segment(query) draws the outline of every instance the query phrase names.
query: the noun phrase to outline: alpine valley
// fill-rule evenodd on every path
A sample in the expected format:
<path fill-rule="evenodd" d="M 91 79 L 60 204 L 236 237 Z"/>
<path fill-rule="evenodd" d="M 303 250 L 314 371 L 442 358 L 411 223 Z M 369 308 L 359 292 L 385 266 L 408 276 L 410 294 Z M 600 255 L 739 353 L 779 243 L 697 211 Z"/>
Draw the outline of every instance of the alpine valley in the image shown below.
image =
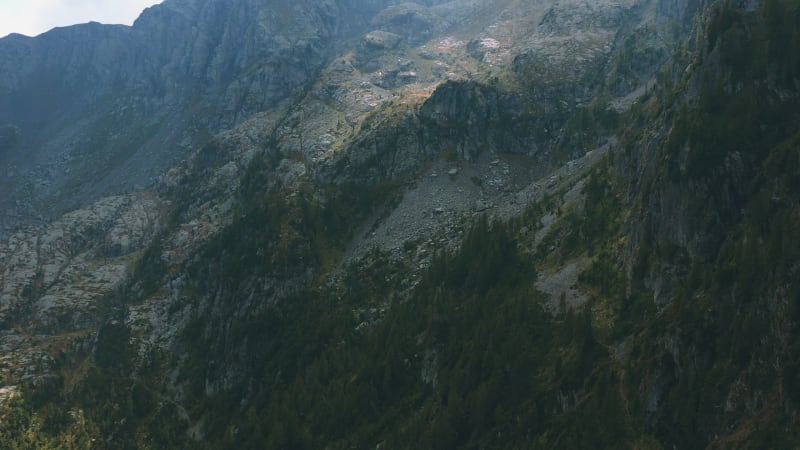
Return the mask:
<path fill-rule="evenodd" d="M 4 449 L 578 449 L 787 449 L 800 448 L 800 0 L 348 0 L 167 0 L 144 11 L 132 27 L 89 24 L 58 28 L 33 38 L 15 34 L 0 39 L 0 445 Z"/>

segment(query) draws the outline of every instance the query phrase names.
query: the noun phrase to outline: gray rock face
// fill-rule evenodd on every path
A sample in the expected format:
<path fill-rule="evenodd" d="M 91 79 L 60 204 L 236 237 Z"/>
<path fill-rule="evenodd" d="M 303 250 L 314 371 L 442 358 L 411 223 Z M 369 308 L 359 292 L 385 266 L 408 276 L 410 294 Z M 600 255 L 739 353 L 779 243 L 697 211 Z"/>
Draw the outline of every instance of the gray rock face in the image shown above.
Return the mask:
<path fill-rule="evenodd" d="M 146 10 L 132 27 L 89 24 L 57 29 L 33 38 L 13 34 L 0 41 L 0 166 L 10 169 L 3 176 L 0 211 L 9 211 L 0 222 L 0 233 L 44 213 L 50 216 L 89 203 L 101 196 L 149 184 L 189 148 L 294 94 L 306 85 L 328 58 L 335 39 L 363 32 L 370 18 L 386 6 L 387 0 L 312 1 L 302 0 L 296 2 L 241 0 L 170 0 Z"/>
<path fill-rule="evenodd" d="M 80 330 L 90 325 L 99 318 L 94 314 L 102 298 L 127 278 L 132 262 L 130 255 L 149 243 L 159 226 L 161 204 L 158 199 L 148 194 L 129 195 L 105 198 L 86 209 L 72 212 L 42 229 L 30 229 L 13 234 L 9 240 L 0 242 L 0 323 L 51 333 L 67 330 Z"/>
<path fill-rule="evenodd" d="M 455 149 L 461 157 L 467 160 L 474 159 L 483 151 L 491 150 L 503 153 L 514 153 L 535 156 L 546 138 L 543 132 L 547 127 L 545 120 L 551 123 L 558 122 L 559 117 L 552 115 L 546 118 L 537 115 L 520 95 L 501 91 L 490 86 L 469 82 L 448 82 L 439 87 L 419 111 L 423 122 L 429 124 L 428 129 L 431 135 L 428 140 L 442 143 L 447 147 Z"/>
<path fill-rule="evenodd" d="M 552 138 L 548 131 L 561 127 L 567 116 L 563 114 L 541 115 L 541 111 L 527 101 L 524 96 L 476 82 L 448 81 L 438 86 L 429 98 L 416 111 L 408 109 L 388 116 L 376 115 L 368 130 L 362 131 L 362 136 L 350 145 L 345 156 L 339 163 L 322 169 L 319 176 L 323 179 L 339 182 L 357 181 L 373 185 L 381 181 L 413 176 L 430 157 L 439 154 L 465 161 L 474 161 L 482 155 L 495 153 L 525 155 L 540 163 L 543 170 L 552 162 L 544 147 Z M 379 80 L 383 84 L 392 81 L 392 86 L 397 84 L 403 73 L 396 73 L 387 80 L 387 73 Z"/>

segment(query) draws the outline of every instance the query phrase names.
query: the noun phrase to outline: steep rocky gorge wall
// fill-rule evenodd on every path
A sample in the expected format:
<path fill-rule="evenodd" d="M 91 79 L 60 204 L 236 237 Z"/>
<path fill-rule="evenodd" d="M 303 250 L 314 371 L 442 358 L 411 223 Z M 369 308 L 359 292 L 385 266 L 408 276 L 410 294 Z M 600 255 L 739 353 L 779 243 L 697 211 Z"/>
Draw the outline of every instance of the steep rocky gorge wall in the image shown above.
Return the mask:
<path fill-rule="evenodd" d="M 632 206 L 626 217 L 624 255 L 629 289 L 642 295 L 658 309 L 654 320 L 636 340 L 629 375 L 637 380 L 634 386 L 642 412 L 653 427 L 668 425 L 687 431 L 682 436 L 661 432 L 679 446 L 735 446 L 745 442 L 754 447 L 793 447 L 791 433 L 760 431 L 766 428 L 778 429 L 795 421 L 798 407 L 796 347 L 798 311 L 797 257 L 798 185 L 797 129 L 800 97 L 797 82 L 800 66 L 786 55 L 797 52 L 797 24 L 786 18 L 796 14 L 796 3 L 779 1 L 751 2 L 719 2 L 696 4 L 700 15 L 672 64 L 661 73 L 651 95 L 638 108 L 613 160 L 614 177 Z M 688 420 L 679 412 L 687 400 L 696 406 Z M 703 398 L 690 394 L 692 386 L 703 386 Z M 635 355 L 649 354 L 649 362 Z M 725 437 L 720 431 L 735 430 Z"/>
<path fill-rule="evenodd" d="M 711 263 L 716 260 L 730 229 L 743 221 L 745 209 L 763 182 L 759 178 L 765 158 L 774 151 L 772 147 L 788 137 L 795 115 L 791 112 L 796 106 L 800 95 L 792 80 L 781 79 L 774 74 L 791 72 L 796 69 L 777 59 L 762 67 L 756 61 L 775 51 L 776 47 L 795 44 L 779 42 L 755 31 L 753 37 L 746 38 L 741 34 L 744 27 L 760 28 L 767 25 L 750 2 L 709 2 L 695 6 L 703 12 L 675 61 L 662 72 L 662 83 L 654 87 L 655 94 L 641 110 L 641 120 L 648 122 L 647 130 L 626 139 L 627 152 L 618 155 L 617 165 L 621 179 L 628 180 L 630 193 L 638 201 L 631 244 L 636 248 L 675 247 L 686 259 Z M 667 99 L 660 112 L 652 108 L 656 96 Z M 661 279 L 658 284 L 676 284 Z M 750 41 L 748 45 L 741 46 L 744 40 Z"/>

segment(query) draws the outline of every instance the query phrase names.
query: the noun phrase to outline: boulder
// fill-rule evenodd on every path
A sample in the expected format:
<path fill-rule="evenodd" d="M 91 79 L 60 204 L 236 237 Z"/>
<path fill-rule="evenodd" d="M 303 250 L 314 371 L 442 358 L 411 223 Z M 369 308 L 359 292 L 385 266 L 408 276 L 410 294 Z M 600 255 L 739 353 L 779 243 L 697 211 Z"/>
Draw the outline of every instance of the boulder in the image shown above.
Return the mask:
<path fill-rule="evenodd" d="M 363 41 L 364 46 L 368 49 L 375 50 L 390 50 L 394 49 L 399 45 L 403 38 L 401 36 L 394 33 L 377 30 L 366 34 Z"/>

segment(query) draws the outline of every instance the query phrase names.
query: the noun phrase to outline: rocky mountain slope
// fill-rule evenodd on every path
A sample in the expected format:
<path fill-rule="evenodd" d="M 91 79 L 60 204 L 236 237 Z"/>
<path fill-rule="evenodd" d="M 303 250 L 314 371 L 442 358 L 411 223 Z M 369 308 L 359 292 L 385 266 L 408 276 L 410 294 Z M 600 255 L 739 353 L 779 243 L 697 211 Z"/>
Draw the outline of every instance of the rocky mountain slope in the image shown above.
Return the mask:
<path fill-rule="evenodd" d="M 132 27 L 91 24 L 55 29 L 34 38 L 14 34 L 0 40 L 0 156 L 4 169 L 1 232 L 38 218 L 55 217 L 68 210 L 88 205 L 102 196 L 151 185 L 162 172 L 187 154 L 188 149 L 303 90 L 335 53 L 339 41 L 362 34 L 370 19 L 387 5 L 389 1 L 295 2 L 290 7 L 280 2 L 200 0 L 171 0 L 147 9 Z"/>
<path fill-rule="evenodd" d="M 362 2 L 282 3 L 241 2 L 221 15 L 212 2 L 173 2 L 147 11 L 132 29 L 95 29 L 150 37 L 193 23 L 191 38 L 159 49 L 182 62 L 130 80 L 172 81 L 167 96 L 200 88 L 192 109 L 174 108 L 175 118 L 211 117 L 203 138 L 186 141 L 186 158 L 159 175 L 150 188 L 103 199 L 41 227 L 27 228 L 0 242 L 0 304 L 4 414 L 0 436 L 21 446 L 167 448 L 418 448 L 748 447 L 791 448 L 797 445 L 797 246 L 797 63 L 797 6 L 790 1 L 710 2 L 651 0 L 456 2 L 433 4 Z M 248 43 L 250 32 L 269 42 L 297 39 L 269 62 Z M 193 64 L 204 45 L 218 49 L 221 65 Z M 18 148 L 25 139 L 15 124 L 0 135 L 7 148 Z M 227 16 L 264 25 L 224 32 Z M 162 167 L 133 155 L 130 162 L 156 173 Z M 217 41 L 197 31 L 220 30 Z M 171 132 L 185 128 L 159 120 Z"/>

